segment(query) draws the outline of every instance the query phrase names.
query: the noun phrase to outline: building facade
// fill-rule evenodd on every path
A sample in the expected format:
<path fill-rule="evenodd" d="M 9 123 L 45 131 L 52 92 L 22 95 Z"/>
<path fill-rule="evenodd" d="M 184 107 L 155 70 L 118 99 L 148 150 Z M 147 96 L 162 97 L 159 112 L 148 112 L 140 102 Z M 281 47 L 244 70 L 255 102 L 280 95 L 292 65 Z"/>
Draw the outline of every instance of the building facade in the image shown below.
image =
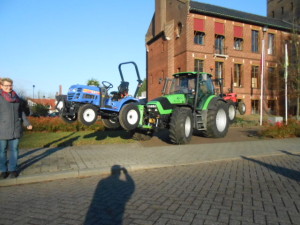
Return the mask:
<path fill-rule="evenodd" d="M 298 0 L 268 0 L 267 3 L 267 13 L 268 17 L 274 18 L 290 22 L 291 23 L 300 24 L 300 1 Z"/>
<path fill-rule="evenodd" d="M 225 92 L 230 89 L 237 94 L 239 100 L 243 100 L 247 107 L 247 114 L 259 114 L 261 90 L 263 90 L 264 110 L 274 114 L 281 110 L 282 97 L 280 79 L 282 75 L 282 62 L 284 54 L 284 42 L 289 39 L 292 27 L 290 23 L 267 17 L 260 16 L 194 1 L 186 0 L 156 0 L 155 13 L 146 35 L 147 57 L 147 75 L 148 83 L 147 96 L 149 100 L 160 96 L 163 86 L 163 80 L 176 72 L 193 71 L 201 71 L 210 72 L 216 78 L 223 78 Z M 263 74 L 264 79 L 260 80 Z"/>

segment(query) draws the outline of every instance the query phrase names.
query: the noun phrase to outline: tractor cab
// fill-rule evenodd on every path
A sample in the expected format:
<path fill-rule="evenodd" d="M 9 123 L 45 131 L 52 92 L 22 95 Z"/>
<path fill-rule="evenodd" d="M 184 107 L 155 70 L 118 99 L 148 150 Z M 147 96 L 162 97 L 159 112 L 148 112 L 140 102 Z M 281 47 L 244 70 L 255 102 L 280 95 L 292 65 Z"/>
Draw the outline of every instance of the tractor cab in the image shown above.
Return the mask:
<path fill-rule="evenodd" d="M 183 94 L 186 96 L 187 104 L 193 106 L 196 104 L 196 108 L 202 108 L 205 101 L 209 96 L 214 95 L 215 91 L 213 83 L 211 78 L 212 76 L 211 74 L 200 72 L 201 73 L 195 72 L 185 72 L 181 73 L 173 74 L 173 78 L 167 78 L 163 90 L 163 95 Z"/>

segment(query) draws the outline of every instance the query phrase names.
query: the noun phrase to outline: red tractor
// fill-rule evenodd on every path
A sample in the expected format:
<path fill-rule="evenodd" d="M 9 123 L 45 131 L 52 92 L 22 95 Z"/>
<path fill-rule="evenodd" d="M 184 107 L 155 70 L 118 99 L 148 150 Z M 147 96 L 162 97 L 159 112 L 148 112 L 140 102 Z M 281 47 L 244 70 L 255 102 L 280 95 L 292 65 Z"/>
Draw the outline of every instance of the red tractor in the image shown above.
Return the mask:
<path fill-rule="evenodd" d="M 220 94 L 219 94 L 223 99 L 227 101 L 228 105 L 228 114 L 230 123 L 232 123 L 234 120 L 236 116 L 236 110 L 238 110 L 240 114 L 240 115 L 244 115 L 246 111 L 246 106 L 242 99 L 241 101 L 237 98 L 237 94 L 232 91 L 233 89 L 234 88 L 229 89 L 231 88 L 228 89 L 228 93 L 224 93 L 223 90 L 223 81 L 222 83 L 223 78 L 219 79 L 215 79 L 215 81 L 219 83 L 220 89 Z"/>

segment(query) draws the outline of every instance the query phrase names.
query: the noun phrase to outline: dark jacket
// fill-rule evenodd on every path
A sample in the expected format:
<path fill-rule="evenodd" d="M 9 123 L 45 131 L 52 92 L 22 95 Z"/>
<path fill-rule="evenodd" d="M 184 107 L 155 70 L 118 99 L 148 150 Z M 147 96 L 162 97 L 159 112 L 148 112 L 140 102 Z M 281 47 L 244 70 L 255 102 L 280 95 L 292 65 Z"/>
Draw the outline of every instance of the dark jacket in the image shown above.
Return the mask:
<path fill-rule="evenodd" d="M 22 126 L 22 122 L 25 127 L 30 126 L 30 123 L 26 117 L 26 116 L 23 110 L 20 105 L 20 103 L 11 103 L 7 101 L 0 94 L 0 140 L 8 140 L 12 139 L 19 138 L 22 136 L 23 129 Z"/>

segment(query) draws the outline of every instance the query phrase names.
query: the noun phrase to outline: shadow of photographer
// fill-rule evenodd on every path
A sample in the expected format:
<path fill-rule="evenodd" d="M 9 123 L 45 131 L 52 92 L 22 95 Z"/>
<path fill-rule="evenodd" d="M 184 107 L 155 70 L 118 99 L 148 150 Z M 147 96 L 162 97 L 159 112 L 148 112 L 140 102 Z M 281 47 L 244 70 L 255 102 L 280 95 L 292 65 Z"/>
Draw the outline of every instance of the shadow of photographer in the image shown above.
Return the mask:
<path fill-rule="evenodd" d="M 123 168 L 119 165 L 115 165 L 111 167 L 111 174 L 110 176 L 99 181 L 94 193 L 90 206 L 86 215 L 84 225 L 107 224 L 122 225 L 123 217 L 124 212 L 126 204 L 131 197 L 135 190 L 135 184 L 133 180 L 125 168 Z M 124 179 L 120 179 L 123 171 Z"/>

